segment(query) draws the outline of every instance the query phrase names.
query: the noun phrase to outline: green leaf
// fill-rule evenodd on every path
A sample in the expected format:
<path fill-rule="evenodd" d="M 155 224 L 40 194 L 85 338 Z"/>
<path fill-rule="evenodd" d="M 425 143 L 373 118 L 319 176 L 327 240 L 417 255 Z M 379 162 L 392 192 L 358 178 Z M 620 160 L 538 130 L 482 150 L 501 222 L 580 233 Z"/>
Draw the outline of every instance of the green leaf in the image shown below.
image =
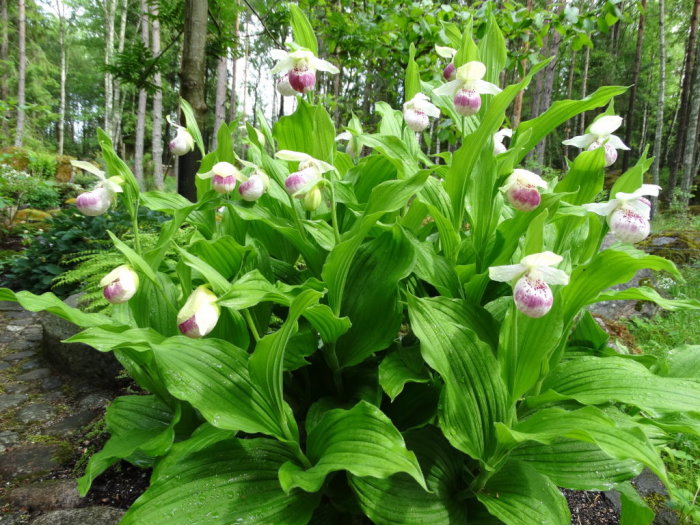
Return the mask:
<path fill-rule="evenodd" d="M 212 425 L 222 429 L 255 433 L 264 433 L 283 439 L 285 434 L 273 415 L 274 411 L 268 399 L 251 380 L 248 369 L 248 353 L 225 341 L 214 339 L 202 339 L 194 341 L 183 336 L 174 336 L 159 344 L 152 346 L 157 364 L 167 388 L 174 397 L 191 403 Z"/>
<path fill-rule="evenodd" d="M 295 43 L 313 52 L 318 57 L 318 43 L 311 24 L 301 9 L 297 5 L 289 3 L 288 5 L 291 17 L 290 22 L 292 29 Z"/>
<path fill-rule="evenodd" d="M 621 501 L 621 516 L 620 525 L 648 525 L 652 523 L 655 517 L 655 512 L 651 509 L 640 495 L 632 484 L 628 482 L 619 484 L 615 489 L 619 492 Z"/>
<path fill-rule="evenodd" d="M 306 525 L 319 501 L 319 496 L 296 491 L 286 495 L 280 487 L 277 474 L 281 464 L 293 458 L 291 454 L 284 446 L 270 439 L 226 439 L 189 455 L 159 473 L 159 477 L 131 507 L 120 523 L 124 525 L 142 525 L 146 523 L 153 525 L 224 523 Z"/>
<path fill-rule="evenodd" d="M 478 339 L 474 333 L 464 325 L 464 320 L 469 317 L 463 304 L 458 301 L 443 298 L 421 299 L 409 296 L 408 301 L 411 326 L 421 342 L 421 352 L 428 365 L 439 373 L 445 383 L 442 393 L 438 415 L 443 432 L 453 446 L 475 458 L 487 462 L 496 445 L 494 422 L 510 420 L 511 410 L 507 402 L 507 392 L 500 375 L 500 368 L 489 346 Z"/>
<path fill-rule="evenodd" d="M 356 476 L 369 476 L 377 478 L 385 478 L 399 472 L 405 472 L 427 490 L 424 478 L 414 454 L 406 449 L 402 435 L 378 408 L 366 402 L 362 401 L 349 410 L 337 409 L 326 412 L 320 421 L 309 433 L 307 444 L 307 455 L 313 466 L 305 470 L 290 461 L 282 465 L 279 474 L 280 483 L 286 492 L 297 486 L 309 492 L 315 492 L 319 490 L 328 474 L 335 471 L 346 470 Z"/>
<path fill-rule="evenodd" d="M 408 382 L 414 382 L 425 383 L 430 380 L 430 376 L 421 357 L 419 348 L 413 347 L 406 348 L 399 346 L 399 347 L 387 353 L 379 367 L 379 382 L 382 388 L 392 401 L 402 392 L 404 385 Z"/>
<path fill-rule="evenodd" d="M 529 441 L 523 443 L 510 453 L 510 458 L 527 463 L 540 473 L 548 477 L 558 486 L 576 490 L 609 490 L 619 483 L 632 478 L 639 474 L 642 469 L 642 463 L 629 459 L 616 459 L 605 453 L 596 444 L 565 438 L 561 438 L 546 444 Z"/>
<path fill-rule="evenodd" d="M 400 228 L 396 226 L 358 249 L 347 275 L 347 286 L 362 293 L 353 293 L 345 296 L 339 313 L 349 318 L 353 324 L 347 332 L 339 338 L 336 348 L 336 354 L 341 367 L 356 365 L 375 352 L 387 348 L 396 337 L 402 321 L 402 306 L 399 300 L 399 281 L 408 276 L 413 266 L 414 252 L 412 244 L 403 234 Z"/>
<path fill-rule="evenodd" d="M 212 267 L 226 280 L 230 280 L 237 275 L 241 267 L 245 254 L 250 251 L 250 247 L 244 247 L 239 244 L 229 234 L 212 241 L 204 240 L 200 240 L 192 244 L 187 250 Z"/>
<path fill-rule="evenodd" d="M 124 329 L 127 327 L 120 327 L 116 329 L 109 329 L 101 327 L 90 327 L 68 338 L 63 342 L 80 342 L 89 345 L 99 351 L 106 352 L 120 347 L 135 348 L 141 351 L 149 350 L 151 344 L 157 344 L 163 341 L 164 336 L 151 328 L 142 328 Z"/>
<path fill-rule="evenodd" d="M 175 413 L 155 396 L 133 396 L 120 396 L 113 401 L 107 409 L 105 417 L 107 428 L 111 435 L 101 451 L 91 457 L 84 474 L 78 481 L 78 490 L 82 497 L 88 492 L 93 480 L 112 465 L 121 459 L 127 459 L 138 451 L 149 456 L 159 456 L 165 454 L 172 444 L 175 436 L 173 426 L 179 421 L 179 406 Z"/>
<path fill-rule="evenodd" d="M 470 61 L 475 61 L 480 59 L 479 55 L 479 51 L 472 37 L 472 23 L 470 19 L 469 24 L 462 34 L 461 44 L 454 58 L 454 63 L 457 68 Z"/>
<path fill-rule="evenodd" d="M 598 148 L 593 151 L 583 151 L 576 158 L 573 164 L 562 180 L 555 186 L 555 191 L 561 193 L 572 192 L 562 198 L 567 202 L 577 205 L 593 202 L 596 196 L 602 191 L 605 178 L 605 152 L 604 148 Z"/>
<path fill-rule="evenodd" d="M 612 300 L 633 300 L 650 301 L 655 303 L 665 309 L 670 311 L 685 310 L 696 310 L 700 309 L 700 301 L 693 299 L 669 299 L 661 296 L 657 291 L 649 287 L 644 286 L 636 288 L 630 288 L 622 290 L 615 290 L 600 294 L 593 302 L 598 302 Z"/>
<path fill-rule="evenodd" d="M 665 356 L 659 368 L 658 374 L 666 377 L 687 378 L 700 379 L 700 345 L 684 345 L 668 352 Z"/>
<path fill-rule="evenodd" d="M 431 492 L 424 490 L 416 481 L 406 474 L 397 474 L 385 479 L 350 476 L 350 484 L 359 501 L 361 508 L 374 524 L 400 524 L 413 525 L 459 523 L 467 523 L 466 512 L 466 505 L 455 497 L 455 493 L 463 486 L 463 468 L 464 458 L 451 446 L 434 426 L 406 433 L 406 442 L 409 448 L 415 452 L 422 469 L 426 474 L 426 482 Z"/>
<path fill-rule="evenodd" d="M 456 273 L 453 265 L 448 262 L 444 257 L 436 254 L 433 250 L 433 244 L 428 242 L 422 242 L 407 234 L 413 245 L 416 257 L 415 266 L 413 270 L 418 278 L 422 279 L 436 288 L 440 294 L 447 297 L 458 298 L 462 296 L 462 290 Z M 448 222 L 448 226 L 451 230 L 452 225 Z"/>
<path fill-rule="evenodd" d="M 409 49 L 409 59 L 405 74 L 405 84 L 404 88 L 405 94 L 405 101 L 411 100 L 415 95 L 421 91 L 419 71 L 418 72 L 418 67 L 415 61 L 415 45 L 411 42 Z"/>
<path fill-rule="evenodd" d="M 205 155 L 205 149 L 203 140 L 193 109 L 187 100 L 180 99 L 180 107 L 182 112 L 185 117 L 186 127 L 193 139 L 203 158 Z"/>
<path fill-rule="evenodd" d="M 317 159 L 332 163 L 335 150 L 335 128 L 332 120 L 323 106 L 310 104 L 300 97 L 296 111 L 291 115 L 281 117 L 274 125 L 273 132 L 278 144 L 278 150 L 288 150 L 306 153 Z"/>
<path fill-rule="evenodd" d="M 478 500 L 485 505 L 489 512 L 507 525 L 530 525 L 534 523 L 550 525 L 559 525 L 570 523 L 571 518 L 566 499 L 556 486 L 545 476 L 526 464 L 518 461 L 510 461 L 490 479 L 483 490 L 477 494 Z"/>
<path fill-rule="evenodd" d="M 698 412 L 700 405 L 700 383 L 690 380 L 657 376 L 642 365 L 632 360 L 616 357 L 608 357 L 602 358 L 590 356 L 577 358 L 563 362 L 553 369 L 542 385 L 542 401 L 549 396 L 546 391 L 551 390 L 568 399 L 574 399 L 584 404 L 606 404 L 610 402 L 618 402 L 632 405 L 644 410 L 659 411 L 685 411 Z M 538 398 L 528 398 L 528 404 L 539 402 Z"/>
<path fill-rule="evenodd" d="M 640 188 L 644 181 L 644 174 L 647 173 L 653 162 L 654 158 L 647 158 L 648 148 L 648 144 L 644 151 L 636 164 L 628 170 L 616 180 L 610 191 L 610 195 L 613 197 L 619 192 L 625 192 L 630 193 Z"/>
<path fill-rule="evenodd" d="M 122 252 L 132 266 L 147 277 L 153 283 L 158 287 L 162 287 L 162 285 L 151 266 L 135 251 L 118 238 L 109 230 L 108 233 L 116 248 L 121 252 Z"/>
<path fill-rule="evenodd" d="M 505 67 L 507 59 L 507 53 L 506 42 L 503 35 L 493 14 L 491 13 L 488 18 L 487 28 L 486 32 L 479 45 L 479 56 L 481 60 L 487 67 L 486 74 L 483 80 L 499 85 L 500 72 Z"/>

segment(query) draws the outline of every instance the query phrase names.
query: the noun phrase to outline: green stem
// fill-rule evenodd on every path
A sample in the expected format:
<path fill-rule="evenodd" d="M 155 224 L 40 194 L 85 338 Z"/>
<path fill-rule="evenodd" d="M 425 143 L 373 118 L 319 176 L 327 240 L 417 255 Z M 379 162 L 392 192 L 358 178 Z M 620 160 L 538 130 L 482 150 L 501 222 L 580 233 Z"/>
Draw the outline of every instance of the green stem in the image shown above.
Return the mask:
<path fill-rule="evenodd" d="M 340 243 L 340 236 L 338 224 L 337 215 L 335 196 L 334 185 L 333 180 L 331 180 L 329 185 L 330 187 L 330 197 L 331 201 L 330 205 L 331 209 L 331 220 L 336 244 Z M 333 175 L 331 173 L 330 178 L 332 179 Z"/>
<path fill-rule="evenodd" d="M 132 224 L 132 228 L 134 233 L 135 251 L 140 255 L 142 255 L 142 251 L 141 246 L 139 229 L 138 222 L 139 197 L 137 194 L 136 198 L 135 203 L 131 211 Z"/>
<path fill-rule="evenodd" d="M 254 338 L 257 343 L 260 339 L 260 336 L 258 332 L 253 319 L 248 309 L 243 309 L 243 315 Z"/>

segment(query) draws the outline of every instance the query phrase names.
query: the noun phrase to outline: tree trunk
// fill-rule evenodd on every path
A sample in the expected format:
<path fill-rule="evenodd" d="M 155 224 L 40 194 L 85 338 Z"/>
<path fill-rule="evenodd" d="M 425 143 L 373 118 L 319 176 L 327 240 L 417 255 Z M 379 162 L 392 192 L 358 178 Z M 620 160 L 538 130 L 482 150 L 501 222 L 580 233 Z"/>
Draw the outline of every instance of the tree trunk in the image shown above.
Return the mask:
<path fill-rule="evenodd" d="M 154 74 L 154 83 L 156 90 L 153 96 L 152 135 L 153 177 L 154 187 L 159 190 L 163 188 L 163 162 L 162 164 L 163 150 L 162 128 L 163 120 L 163 99 L 161 74 L 158 72 Z M 160 25 L 158 17 L 159 13 L 157 2 L 150 5 L 150 10 L 152 17 L 151 27 L 152 35 L 152 52 L 154 56 L 158 56 L 161 52 L 160 35 Z"/>
<path fill-rule="evenodd" d="M 639 146 L 639 151 L 644 151 L 646 143 L 647 130 L 648 122 L 648 102 L 644 102 L 643 115 L 641 135 L 641 140 Z"/>
<path fill-rule="evenodd" d="M 183 99 L 189 102 L 193 109 L 196 120 L 200 130 L 204 130 L 205 117 L 207 109 L 205 96 L 206 42 L 208 14 L 208 0 L 185 0 L 185 20 L 183 49 L 180 76 L 181 81 L 180 94 Z M 196 147 L 194 151 L 179 158 L 178 185 L 178 192 L 192 201 L 196 201 L 196 194 L 195 177 L 201 155 Z"/>
<path fill-rule="evenodd" d="M 636 99 L 637 87 L 639 80 L 641 57 L 646 6 L 647 0 L 641 0 L 641 7 L 640 11 L 635 54 L 635 59 L 633 69 L 632 86 L 630 92 L 626 121 L 625 143 L 629 146 L 631 144 L 634 112 Z M 623 155 L 622 171 L 626 171 L 629 163 L 630 151 L 626 150 Z"/>
<path fill-rule="evenodd" d="M 216 149 L 217 145 L 217 134 L 219 129 L 225 120 L 226 110 L 227 78 L 227 57 L 225 53 L 219 58 L 217 63 L 216 80 L 215 107 L 215 117 L 211 143 L 212 149 Z"/>
<path fill-rule="evenodd" d="M 584 68 L 582 76 L 581 99 L 585 98 L 587 95 L 587 86 L 588 74 L 590 62 L 590 53 L 591 47 L 586 46 L 584 57 Z M 579 135 L 584 135 L 586 126 L 585 116 L 585 112 L 580 114 L 579 121 Z"/>
<path fill-rule="evenodd" d="M 248 87 L 249 56 L 250 47 L 249 45 L 248 24 L 247 19 L 244 23 L 245 45 L 244 58 L 243 91 L 242 114 L 242 124 L 245 124 L 247 117 L 247 109 Z"/>
<path fill-rule="evenodd" d="M 700 113 L 700 67 L 696 67 L 691 84 L 689 85 L 690 95 L 689 99 L 690 103 L 690 113 L 688 117 L 688 123 L 685 139 L 685 144 L 682 168 L 681 191 L 680 202 L 687 208 L 690 198 L 690 190 L 696 174 L 695 157 L 697 150 L 698 121 Z M 700 57 L 700 44 L 697 51 L 699 59 Z"/>
<path fill-rule="evenodd" d="M 236 106 L 237 100 L 236 96 L 237 82 L 237 60 L 238 58 L 236 50 L 232 50 L 232 80 L 230 97 L 229 108 L 229 122 L 233 122 L 236 117 Z M 236 43 L 236 47 L 238 47 L 240 42 L 239 34 L 240 12 L 236 11 L 234 31 Z M 237 0 L 236 4 L 238 7 L 238 0 Z"/>
<path fill-rule="evenodd" d="M 659 0 L 659 80 L 658 95 L 656 117 L 656 124 L 655 139 L 653 151 L 654 159 L 651 170 L 652 174 L 653 184 L 659 184 L 660 157 L 663 134 L 664 103 L 665 101 L 665 63 L 666 59 L 665 40 L 665 0 Z M 652 212 L 654 211 L 657 199 L 652 197 Z"/>
<path fill-rule="evenodd" d="M 2 35 L 0 39 L 0 100 L 8 100 L 9 96 L 9 90 L 8 79 L 11 75 L 9 69 L 9 23 L 8 0 L 0 0 L 0 12 L 2 28 Z M 8 137 L 8 117 L 2 118 L 2 124 L 1 137 Z"/>
<path fill-rule="evenodd" d="M 134 175 L 140 186 L 144 189 L 144 169 L 143 164 L 144 146 L 145 124 L 147 105 L 147 94 L 146 90 L 142 88 L 139 92 L 136 127 L 135 131 L 134 162 Z M 144 47 L 149 48 L 149 33 L 148 6 L 146 0 L 141 0 L 140 8 L 141 20 L 141 37 Z"/>
<path fill-rule="evenodd" d="M 23 143 L 25 112 L 25 88 L 26 66 L 26 47 L 25 26 L 26 22 L 25 11 L 25 0 L 18 0 L 18 78 L 17 101 L 17 112 L 15 141 L 14 146 L 21 147 Z"/>
<path fill-rule="evenodd" d="M 113 84 L 113 104 L 114 114 L 112 139 L 116 149 L 120 142 L 123 143 L 121 135 L 121 128 L 124 102 L 124 98 L 121 89 L 121 83 L 119 79 L 114 79 Z M 128 14 L 128 0 L 123 0 L 121 11 L 120 28 L 118 46 L 118 53 L 124 52 L 126 29 L 126 25 Z"/>
<path fill-rule="evenodd" d="M 59 21 L 59 36 L 60 58 L 60 94 L 59 111 L 58 134 L 58 154 L 63 156 L 64 144 L 64 131 L 66 103 L 66 67 L 65 30 L 65 18 L 64 7 L 61 0 L 56 0 L 56 9 Z"/>
<path fill-rule="evenodd" d="M 113 59 L 115 12 L 115 0 L 104 0 L 103 8 L 105 19 L 105 44 L 104 59 L 105 65 L 110 65 Z M 114 104 L 114 82 L 113 75 L 106 70 L 104 79 L 105 85 L 105 101 L 104 130 L 108 136 L 113 137 L 114 133 L 113 120 Z"/>
<path fill-rule="evenodd" d="M 517 93 L 514 103 L 513 112 L 511 120 L 511 125 L 513 129 L 516 129 L 520 123 L 522 115 L 522 106 L 524 94 L 524 90 L 522 90 Z M 523 76 L 527 73 L 528 62 L 527 58 L 523 58 L 521 61 L 522 72 Z M 527 55 L 530 43 L 529 38 L 524 44 L 523 54 Z M 527 5 L 528 12 L 532 9 L 532 4 L 533 0 L 528 0 Z"/>
<path fill-rule="evenodd" d="M 567 84 L 567 94 L 566 98 L 570 100 L 573 95 L 573 86 L 574 72 L 575 70 L 577 53 L 576 50 L 572 50 L 572 55 L 571 60 L 569 66 L 569 72 Z M 572 129 L 573 124 L 572 120 L 567 120 L 565 127 L 565 136 L 569 137 L 573 136 Z M 564 153 L 565 157 L 568 157 L 568 151 L 569 146 L 564 146 Z"/>
<path fill-rule="evenodd" d="M 695 0 L 690 21 L 689 34 L 685 52 L 684 67 L 684 73 L 681 88 L 681 95 L 679 111 L 679 122 L 677 130 L 674 134 L 675 138 L 673 163 L 671 161 L 669 183 L 667 196 L 670 202 L 673 191 L 677 185 L 678 181 L 677 174 L 682 162 L 685 166 L 685 161 L 684 150 L 687 144 L 684 140 L 687 134 L 687 129 L 690 123 L 688 116 L 691 95 L 691 86 L 695 64 L 695 50 L 696 46 L 698 22 L 700 13 L 700 0 Z"/>

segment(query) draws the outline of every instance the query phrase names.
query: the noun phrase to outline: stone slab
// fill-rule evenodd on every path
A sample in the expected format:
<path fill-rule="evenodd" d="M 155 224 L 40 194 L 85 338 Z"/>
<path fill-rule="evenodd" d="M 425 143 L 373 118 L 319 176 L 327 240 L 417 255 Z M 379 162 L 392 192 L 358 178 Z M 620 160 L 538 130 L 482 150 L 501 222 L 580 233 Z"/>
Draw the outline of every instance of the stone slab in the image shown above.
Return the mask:
<path fill-rule="evenodd" d="M 18 478 L 28 477 L 38 477 L 60 467 L 61 463 L 57 458 L 61 451 L 60 445 L 39 443 L 41 444 L 31 444 L 20 446 L 6 452 L 0 456 L 0 479 L 8 481 Z"/>
<path fill-rule="evenodd" d="M 121 518 L 124 514 L 124 510 L 108 507 L 93 506 L 82 508 L 66 510 L 59 510 L 46 513 L 30 522 L 30 525 L 117 525 Z"/>

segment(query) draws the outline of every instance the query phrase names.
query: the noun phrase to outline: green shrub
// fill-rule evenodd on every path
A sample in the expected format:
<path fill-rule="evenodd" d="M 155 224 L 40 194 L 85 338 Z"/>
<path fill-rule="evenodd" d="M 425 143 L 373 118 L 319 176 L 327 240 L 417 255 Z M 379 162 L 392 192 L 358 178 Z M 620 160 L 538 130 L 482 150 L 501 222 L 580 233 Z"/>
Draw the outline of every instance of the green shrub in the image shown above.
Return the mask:
<path fill-rule="evenodd" d="M 29 160 L 28 171 L 33 176 L 51 180 L 56 176 L 57 162 L 55 156 L 47 153 L 29 152 Z"/>

